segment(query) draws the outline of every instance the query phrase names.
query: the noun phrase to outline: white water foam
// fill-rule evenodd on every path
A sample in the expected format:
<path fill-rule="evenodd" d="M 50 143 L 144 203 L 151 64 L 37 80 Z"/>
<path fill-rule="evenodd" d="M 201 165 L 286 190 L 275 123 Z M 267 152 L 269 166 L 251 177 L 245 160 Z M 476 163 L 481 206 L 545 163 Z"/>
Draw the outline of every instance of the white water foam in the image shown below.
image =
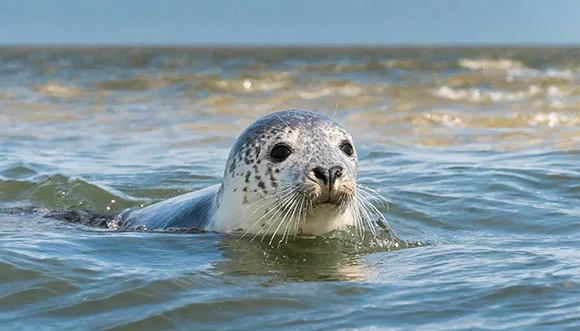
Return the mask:
<path fill-rule="evenodd" d="M 496 71 L 502 71 L 512 69 L 519 69 L 527 67 L 521 62 L 509 59 L 484 59 L 458 59 L 458 65 L 463 68 L 471 70 Z"/>
<path fill-rule="evenodd" d="M 453 88 L 448 86 L 444 86 L 432 91 L 432 94 L 438 97 L 454 100 L 463 100 L 473 102 L 483 102 L 487 101 L 496 102 L 503 102 L 520 101 L 539 94 L 543 90 L 535 85 L 531 85 L 527 90 L 512 92 L 504 91 L 484 90 L 480 88 L 471 88 L 467 89 L 463 88 Z"/>

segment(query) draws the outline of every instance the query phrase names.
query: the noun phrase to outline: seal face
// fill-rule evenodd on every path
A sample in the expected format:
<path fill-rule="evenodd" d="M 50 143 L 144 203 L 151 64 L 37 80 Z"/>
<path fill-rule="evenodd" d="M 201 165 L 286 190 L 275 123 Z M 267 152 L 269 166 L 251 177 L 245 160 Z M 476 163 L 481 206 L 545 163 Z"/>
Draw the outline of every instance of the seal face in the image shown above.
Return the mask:
<path fill-rule="evenodd" d="M 321 234 L 353 224 L 351 212 L 348 207 L 354 198 L 356 190 L 356 178 L 358 167 L 357 155 L 350 135 L 333 120 L 321 114 L 303 110 L 288 110 L 269 114 L 259 119 L 244 131 L 234 145 L 227 161 L 222 184 L 222 202 L 226 208 L 220 208 L 218 216 L 210 226 L 213 230 L 224 232 L 239 231 L 243 232 L 267 234 L 277 233 L 284 234 Z"/>
<path fill-rule="evenodd" d="M 120 214 L 115 223 L 116 227 L 153 229 L 182 228 L 187 227 L 227 233 L 237 233 L 268 236 L 282 235 L 282 239 L 298 235 L 319 235 L 335 230 L 342 230 L 351 225 L 359 229 L 369 225 L 374 228 L 370 216 L 376 209 L 362 199 L 356 183 L 358 168 L 357 154 L 351 135 L 337 123 L 325 115 L 305 110 L 284 110 L 263 116 L 252 124 L 238 137 L 229 155 L 221 184 L 161 202 L 144 208 L 127 210 Z"/>

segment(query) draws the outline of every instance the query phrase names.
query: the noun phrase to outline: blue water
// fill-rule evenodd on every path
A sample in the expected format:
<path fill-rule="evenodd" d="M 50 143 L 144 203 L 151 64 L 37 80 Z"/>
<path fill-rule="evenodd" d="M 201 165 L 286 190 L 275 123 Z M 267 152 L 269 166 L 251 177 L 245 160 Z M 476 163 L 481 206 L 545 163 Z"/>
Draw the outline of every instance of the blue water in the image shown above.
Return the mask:
<path fill-rule="evenodd" d="M 578 49 L 186 49 L 164 48 L 142 49 L 30 49 L 0 48 L 0 209 L 34 206 L 36 210 L 0 214 L 0 323 L 2 330 L 41 329 L 370 329 L 576 329 L 580 327 L 580 152 L 580 68 Z M 293 240 L 277 248 L 256 240 L 220 234 L 123 232 L 85 227 L 43 217 L 48 210 L 85 208 L 108 213 L 157 201 L 219 183 L 230 146 L 238 134 L 256 118 L 268 112 L 288 108 L 308 108 L 334 117 L 352 134 L 359 154 L 359 183 L 378 191 L 389 205 L 376 203 L 398 237 L 413 245 L 393 247 L 347 235 Z"/>

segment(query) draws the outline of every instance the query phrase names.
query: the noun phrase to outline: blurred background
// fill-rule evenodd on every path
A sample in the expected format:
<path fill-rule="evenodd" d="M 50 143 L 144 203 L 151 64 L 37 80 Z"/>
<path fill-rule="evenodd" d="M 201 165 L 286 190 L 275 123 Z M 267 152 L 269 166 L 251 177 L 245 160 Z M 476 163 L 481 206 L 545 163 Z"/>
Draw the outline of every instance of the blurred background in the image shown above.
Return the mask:
<path fill-rule="evenodd" d="M 469 148 L 514 149 L 548 144 L 565 148 L 578 142 L 579 60 L 579 51 L 574 45 L 580 42 L 580 4 L 576 1 L 558 1 L 548 5 L 542 1 L 350 1 L 131 1 L 82 2 L 61 0 L 57 1 L 6 1 L 0 15 L 0 71 L 0 93 L 7 130 L 22 130 L 13 121 L 21 124 L 24 116 L 30 129 L 36 125 L 31 119 L 38 118 L 44 130 L 60 130 L 59 125 L 45 126 L 45 120 L 81 121 L 79 125 L 107 121 L 102 130 L 110 130 L 117 125 L 122 132 L 135 125 L 144 130 L 168 130 L 171 121 L 194 127 L 196 137 L 207 135 L 231 139 L 230 131 L 205 125 L 234 125 L 237 131 L 264 112 L 291 107 L 309 108 L 332 114 L 339 112 L 362 136 L 370 134 L 372 140 L 414 146 L 460 145 Z M 126 109 L 105 120 L 112 109 Z M 187 140 L 193 138 L 190 131 L 182 137 Z M 168 115 L 156 122 L 152 116 Z M 93 118 L 84 114 L 104 113 Z"/>

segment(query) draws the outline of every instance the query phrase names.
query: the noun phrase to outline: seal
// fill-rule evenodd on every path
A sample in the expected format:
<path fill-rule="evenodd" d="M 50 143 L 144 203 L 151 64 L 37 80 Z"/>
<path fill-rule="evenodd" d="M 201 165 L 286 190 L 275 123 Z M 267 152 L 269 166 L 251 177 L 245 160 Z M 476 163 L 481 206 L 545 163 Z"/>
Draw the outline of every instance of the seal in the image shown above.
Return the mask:
<path fill-rule="evenodd" d="M 162 231 L 180 229 L 194 229 L 224 233 L 236 233 L 267 236 L 281 235 L 283 240 L 291 236 L 320 235 L 336 230 L 344 230 L 351 226 L 361 232 L 367 228 L 374 232 L 376 224 L 383 227 L 384 216 L 369 202 L 368 193 L 356 181 L 358 170 L 357 152 L 351 135 L 331 118 L 316 112 L 292 109 L 270 113 L 256 120 L 237 138 L 228 157 L 221 183 L 144 207 L 128 209 L 110 219 L 99 217 L 99 224 L 113 229 Z"/>

